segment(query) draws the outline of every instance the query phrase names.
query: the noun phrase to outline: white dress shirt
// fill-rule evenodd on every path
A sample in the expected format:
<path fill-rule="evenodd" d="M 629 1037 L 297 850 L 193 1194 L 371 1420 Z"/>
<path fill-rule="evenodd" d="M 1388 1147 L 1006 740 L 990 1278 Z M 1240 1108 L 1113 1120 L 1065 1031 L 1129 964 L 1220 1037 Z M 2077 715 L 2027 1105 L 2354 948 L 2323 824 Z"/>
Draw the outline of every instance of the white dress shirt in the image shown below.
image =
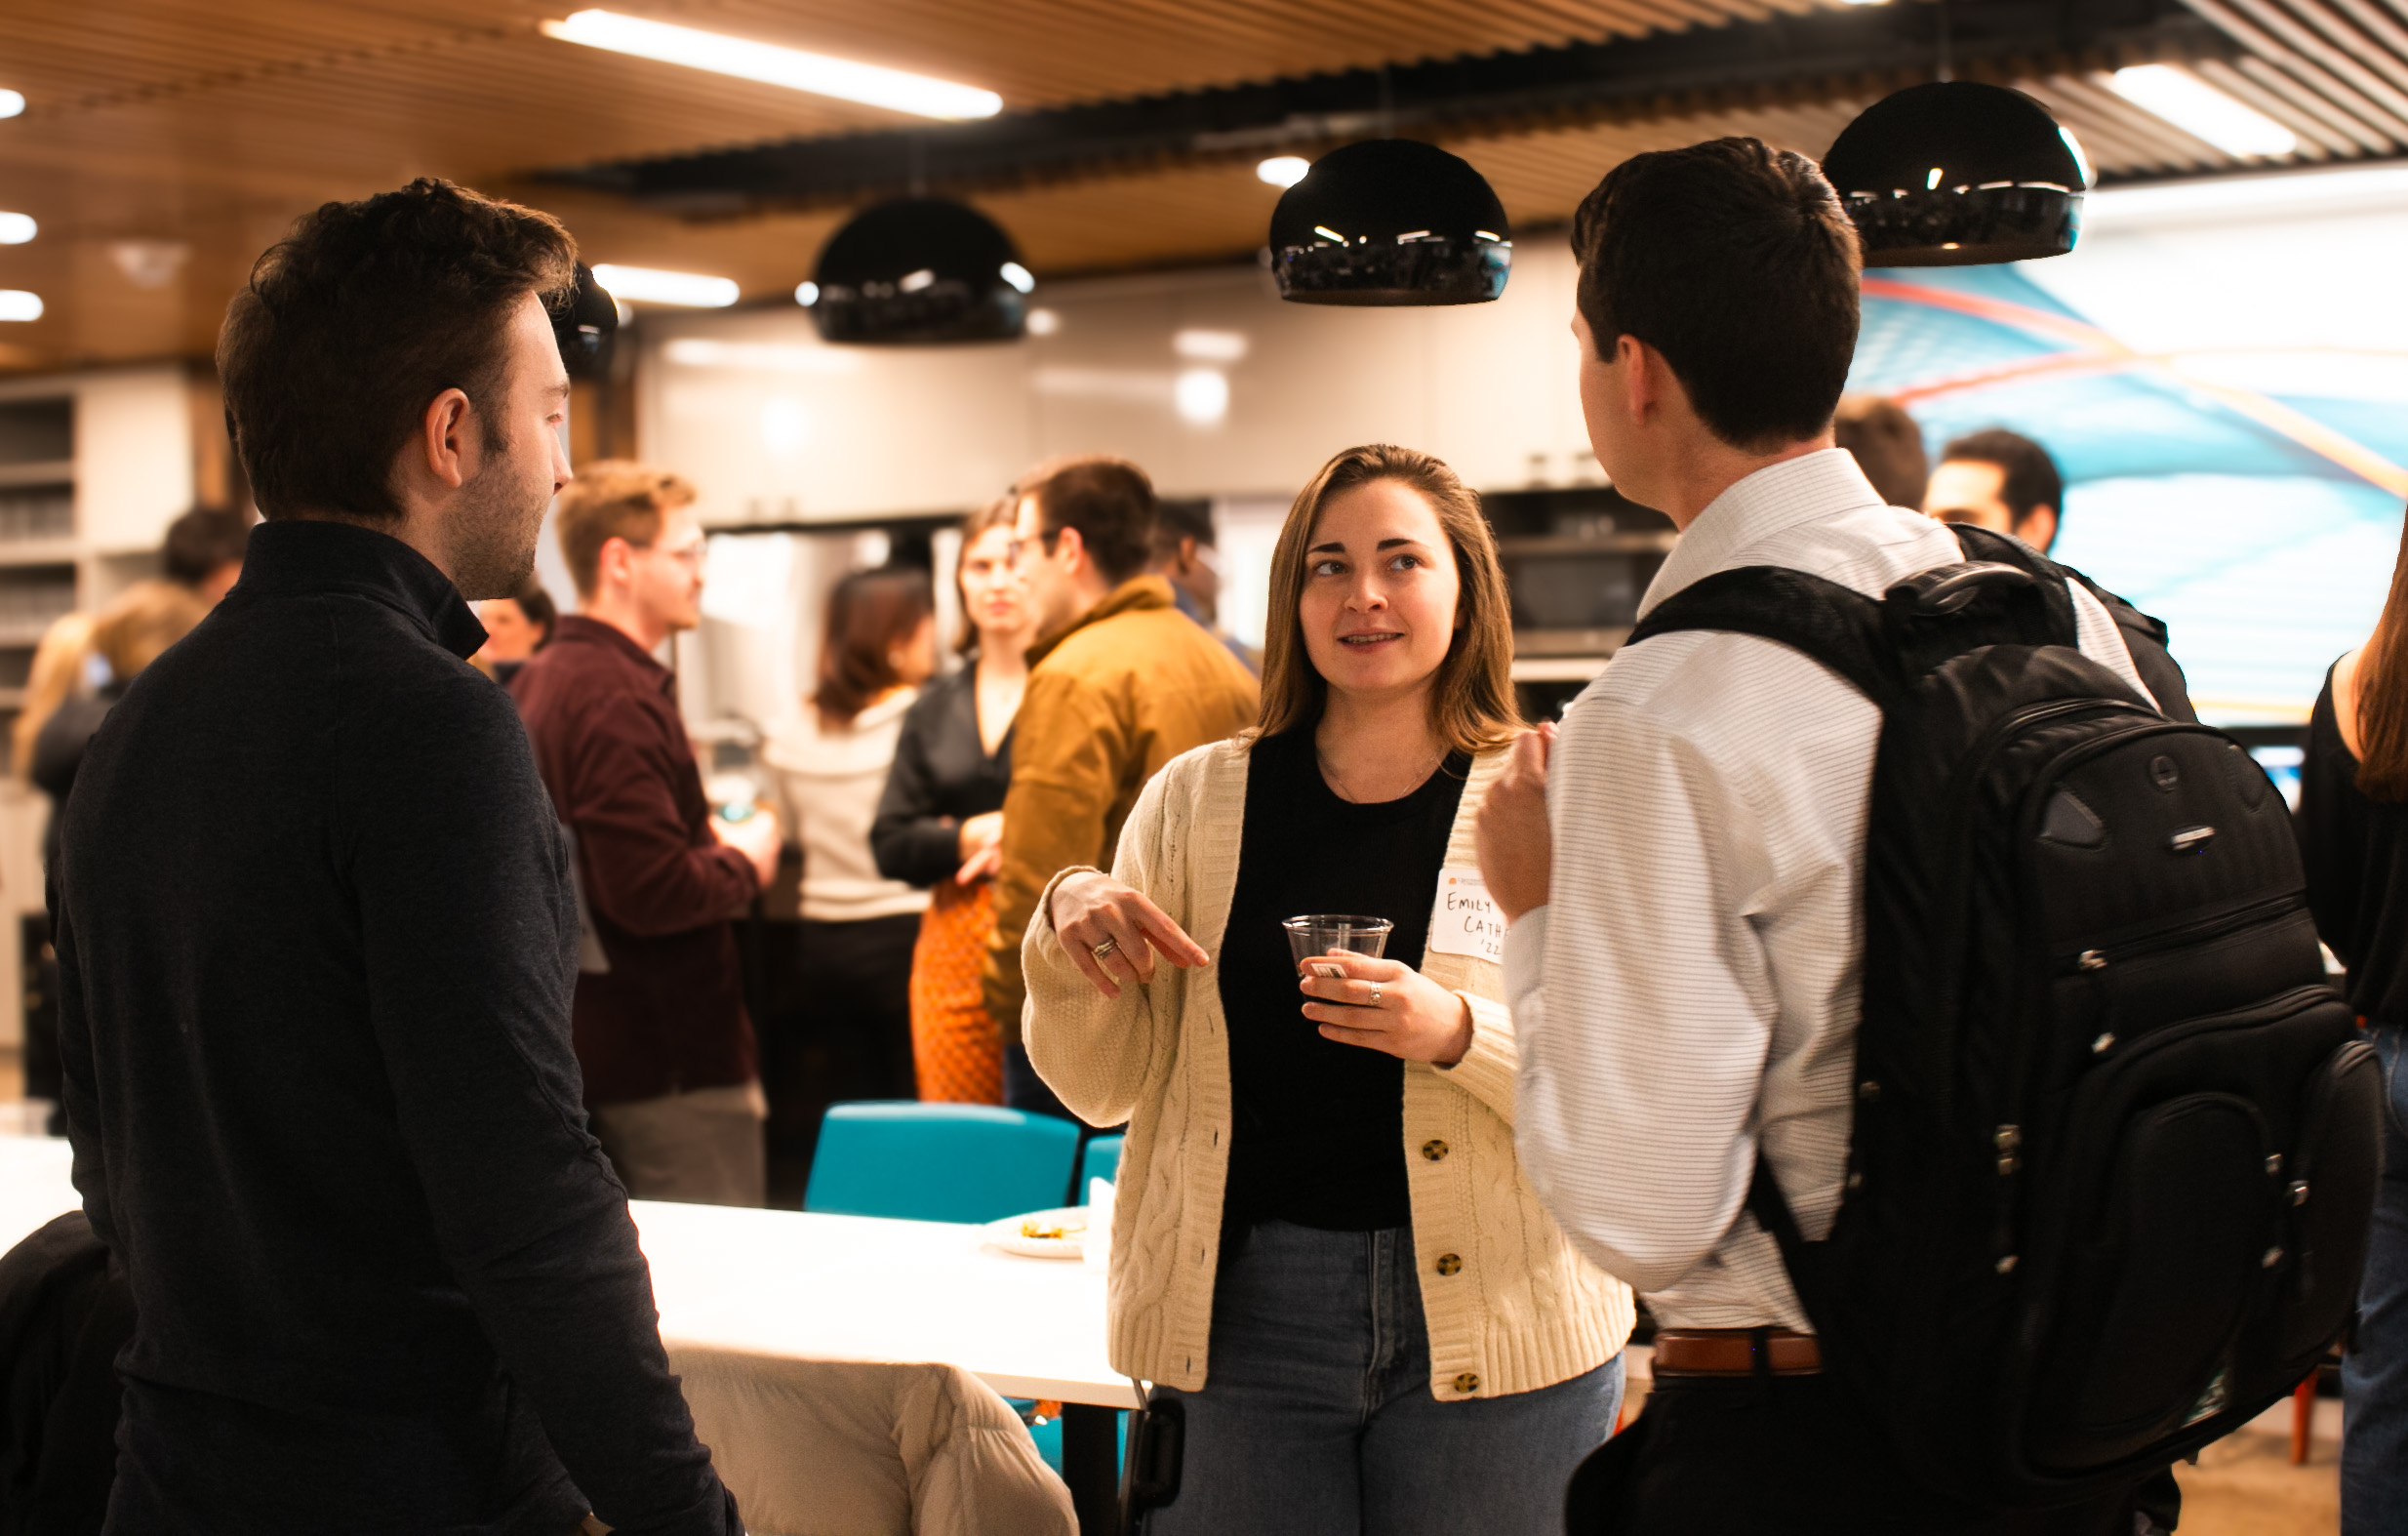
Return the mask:
<path fill-rule="evenodd" d="M 1742 1208 L 1760 1142 L 1806 1237 L 1826 1234 L 1838 1205 L 1851 1124 L 1854 1047 L 1860 998 L 1864 849 L 1880 711 L 1849 684 L 1795 650 L 1751 635 L 1680 630 L 1623 649 L 1567 711 L 1547 782 L 1554 860 L 1549 903 L 1512 923 L 1505 941 L 1505 977 L 1520 1041 L 1516 1141 L 1523 1165 L 1557 1221 L 1592 1262 L 1637 1288 L 1665 1326 L 1809 1328 L 1773 1241 Z M 1907 576 L 1965 558 L 1948 528 L 1916 512 L 1885 506 L 1847 452 L 1829 449 L 1765 467 L 1726 490 L 1688 528 L 1643 598 L 1642 614 L 1702 578 L 1725 569 L 1770 564 L 1803 570 L 1875 597 Z M 2148 699 L 2107 612 L 2077 584 L 2072 586 L 2081 648 Z"/>

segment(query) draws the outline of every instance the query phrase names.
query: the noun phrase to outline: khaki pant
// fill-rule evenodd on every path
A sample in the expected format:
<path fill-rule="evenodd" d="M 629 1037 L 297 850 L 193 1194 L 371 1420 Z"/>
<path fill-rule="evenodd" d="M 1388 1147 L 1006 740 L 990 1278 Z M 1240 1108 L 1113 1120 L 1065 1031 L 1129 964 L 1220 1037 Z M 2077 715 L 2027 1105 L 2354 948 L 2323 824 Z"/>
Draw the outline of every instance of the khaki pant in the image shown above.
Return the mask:
<path fill-rule="evenodd" d="M 758 1207 L 766 1197 L 766 1161 L 763 1126 L 768 1107 L 758 1080 L 737 1085 L 683 1092 L 657 1099 L 595 1107 L 591 1112 L 592 1128 L 632 1198 Z"/>

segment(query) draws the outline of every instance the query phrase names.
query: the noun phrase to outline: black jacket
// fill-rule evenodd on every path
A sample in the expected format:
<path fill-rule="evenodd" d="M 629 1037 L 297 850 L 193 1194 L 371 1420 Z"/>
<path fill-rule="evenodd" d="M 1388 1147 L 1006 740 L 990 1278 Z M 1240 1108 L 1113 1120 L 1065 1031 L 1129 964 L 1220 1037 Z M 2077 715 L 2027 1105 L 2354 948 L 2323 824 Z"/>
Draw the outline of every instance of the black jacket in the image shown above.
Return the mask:
<path fill-rule="evenodd" d="M 465 664 L 484 632 L 442 573 L 398 540 L 351 525 L 276 521 L 255 532 L 241 582 L 213 615 L 140 675 L 92 740 L 67 807 L 64 864 L 53 876 L 67 1114 L 86 1211 L 130 1276 L 140 1322 L 120 1364 L 126 1399 L 111 1531 L 563 1534 L 590 1508 L 619 1530 L 722 1536 L 740 1529 L 665 1364 L 646 1268 L 620 1186 L 584 1125 L 568 1026 L 577 932 L 564 845 L 510 699 Z"/>
<path fill-rule="evenodd" d="M 928 683 L 904 715 L 891 770 L 869 836 L 880 874 L 926 889 L 951 876 L 960 869 L 958 827 L 967 818 L 1001 810 L 1011 778 L 1011 736 L 1009 731 L 993 756 L 985 754 L 976 711 L 976 662 Z"/>

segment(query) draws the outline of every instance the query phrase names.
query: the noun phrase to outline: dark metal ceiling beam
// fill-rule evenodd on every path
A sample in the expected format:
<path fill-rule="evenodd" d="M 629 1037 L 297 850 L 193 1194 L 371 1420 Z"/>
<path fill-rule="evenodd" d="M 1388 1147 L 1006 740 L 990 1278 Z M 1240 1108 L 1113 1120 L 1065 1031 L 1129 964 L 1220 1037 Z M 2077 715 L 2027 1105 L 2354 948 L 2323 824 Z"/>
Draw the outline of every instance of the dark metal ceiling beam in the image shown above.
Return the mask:
<path fill-rule="evenodd" d="M 1897 0 L 1893 2 L 1598 43 L 1278 80 L 1267 83 L 1004 114 L 981 122 L 805 139 L 743 148 L 539 172 L 537 180 L 621 193 L 657 209 L 706 219 L 766 210 L 846 206 L 917 189 L 957 195 L 1139 170 L 1237 160 L 1389 133 L 1423 137 L 1586 123 L 1882 93 L 1949 68 L 1960 77 L 1997 80 L 2175 58 L 2229 58 L 2238 47 L 2176 0 Z"/>

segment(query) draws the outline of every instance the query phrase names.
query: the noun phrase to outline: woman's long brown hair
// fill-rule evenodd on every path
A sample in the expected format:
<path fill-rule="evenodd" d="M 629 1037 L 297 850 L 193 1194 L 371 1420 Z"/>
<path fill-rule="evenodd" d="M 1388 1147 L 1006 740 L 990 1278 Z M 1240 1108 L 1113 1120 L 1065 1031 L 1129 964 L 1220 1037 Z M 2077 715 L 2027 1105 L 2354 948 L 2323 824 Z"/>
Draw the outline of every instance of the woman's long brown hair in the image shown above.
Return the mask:
<path fill-rule="evenodd" d="M 2371 799 L 2389 802 L 2408 801 L 2408 526 L 2404 530 L 2389 590 L 2377 627 L 2359 657 L 2355 670 L 2355 711 L 2360 758 L 2356 787 Z"/>
<path fill-rule="evenodd" d="M 829 728 L 849 725 L 869 704 L 901 680 L 892 661 L 894 649 L 908 640 L 933 610 L 928 573 L 913 568 L 890 566 L 847 575 L 828 596 L 817 685 L 811 700 Z"/>
<path fill-rule="evenodd" d="M 1441 460 L 1425 453 L 1382 443 L 1346 449 L 1330 460 L 1296 498 L 1275 547 L 1272 563 L 1258 735 L 1274 735 L 1318 721 L 1326 700 L 1327 683 L 1312 665 L 1304 639 L 1301 606 L 1314 527 L 1329 500 L 1347 490 L 1382 479 L 1414 489 L 1432 507 L 1450 547 L 1460 579 L 1454 638 L 1429 690 L 1432 732 L 1450 749 L 1474 754 L 1505 745 L 1523 725 L 1511 683 L 1512 637 L 1508 593 L 1492 534 L 1475 496 Z"/>

